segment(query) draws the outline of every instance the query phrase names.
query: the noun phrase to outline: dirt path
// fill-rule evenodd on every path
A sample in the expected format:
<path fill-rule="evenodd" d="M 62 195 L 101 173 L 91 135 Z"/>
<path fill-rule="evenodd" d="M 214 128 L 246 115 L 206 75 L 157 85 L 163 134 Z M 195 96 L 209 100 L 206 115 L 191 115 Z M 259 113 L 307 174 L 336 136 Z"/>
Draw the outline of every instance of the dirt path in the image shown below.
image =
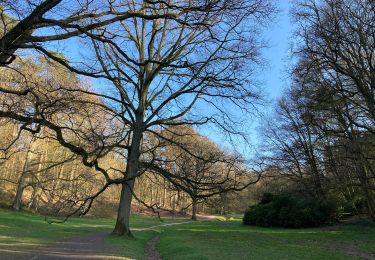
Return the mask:
<path fill-rule="evenodd" d="M 145 251 L 145 259 L 148 260 L 162 260 L 161 256 L 157 250 L 156 248 L 156 244 L 159 239 L 159 237 L 157 236 L 148 241 Z M 185 222 L 180 222 L 164 224 L 145 228 L 132 229 L 135 231 L 151 230 L 156 228 L 170 226 L 178 225 L 188 223 L 191 221 L 183 221 Z"/>
<path fill-rule="evenodd" d="M 162 259 L 159 253 L 156 248 L 156 244 L 159 239 L 158 235 L 157 237 L 155 237 L 148 242 L 147 245 L 145 252 L 145 256 L 146 260 L 162 260 Z"/>
<path fill-rule="evenodd" d="M 130 229 L 133 231 L 139 231 L 152 230 L 156 228 L 163 227 L 178 225 L 182 224 L 191 223 L 191 221 L 184 221 L 182 222 L 169 223 L 165 224 L 157 225 L 149 227 L 143 228 L 136 228 Z"/>
<path fill-rule="evenodd" d="M 35 255 L 30 259 L 35 260 L 75 259 L 124 259 L 111 255 L 104 247 L 104 242 L 105 238 L 109 236 L 109 232 L 99 232 L 101 233 L 90 234 L 92 235 L 82 237 L 74 238 L 68 241 L 57 244 L 53 246 L 48 247 L 42 252 Z"/>
<path fill-rule="evenodd" d="M 109 260 L 126 259 L 115 255 L 105 249 L 104 245 L 104 241 L 107 236 L 109 236 L 109 232 L 101 232 L 81 237 L 73 238 L 68 241 L 53 244 L 43 248 L 23 250 L 6 252 L 1 252 L 0 257 L 1 260 L 65 260 L 81 259 L 83 260 L 102 259 Z"/>
<path fill-rule="evenodd" d="M 114 260 L 127 259 L 124 257 L 118 256 L 113 252 L 104 246 L 104 240 L 111 234 L 108 232 L 101 232 L 93 234 L 85 236 L 73 238 L 68 241 L 65 241 L 49 245 L 43 248 L 29 249 L 22 248 L 11 250 L 1 250 L 0 255 L 0 260 L 82 260 Z M 158 260 L 162 259 L 156 249 L 156 244 L 159 237 L 155 237 L 148 242 L 145 252 L 146 259 Z M 150 230 L 162 227 L 183 224 L 189 222 L 179 222 L 175 223 L 171 223 L 153 226 L 145 228 L 134 228 L 133 231 L 140 232 L 138 231 Z"/>

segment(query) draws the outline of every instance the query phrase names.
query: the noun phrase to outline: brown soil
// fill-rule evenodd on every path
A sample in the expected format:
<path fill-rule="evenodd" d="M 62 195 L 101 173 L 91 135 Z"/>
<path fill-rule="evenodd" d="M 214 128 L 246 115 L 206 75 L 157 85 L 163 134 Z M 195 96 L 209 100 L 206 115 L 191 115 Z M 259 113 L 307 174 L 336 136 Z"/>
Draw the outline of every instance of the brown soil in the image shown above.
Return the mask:
<path fill-rule="evenodd" d="M 145 259 L 148 260 L 160 260 L 162 259 L 159 253 L 156 248 L 156 244 L 159 239 L 159 237 L 155 237 L 149 241 L 146 248 L 145 255 Z"/>
<path fill-rule="evenodd" d="M 17 251 L 13 250 L 8 252 L 1 252 L 0 257 L 1 260 L 66 260 L 80 259 L 84 260 L 101 259 L 124 259 L 124 258 L 116 256 L 110 253 L 104 246 L 104 240 L 110 234 L 107 232 L 101 232 L 82 237 L 74 238 L 68 241 L 57 243 L 44 248 L 21 250 Z"/>

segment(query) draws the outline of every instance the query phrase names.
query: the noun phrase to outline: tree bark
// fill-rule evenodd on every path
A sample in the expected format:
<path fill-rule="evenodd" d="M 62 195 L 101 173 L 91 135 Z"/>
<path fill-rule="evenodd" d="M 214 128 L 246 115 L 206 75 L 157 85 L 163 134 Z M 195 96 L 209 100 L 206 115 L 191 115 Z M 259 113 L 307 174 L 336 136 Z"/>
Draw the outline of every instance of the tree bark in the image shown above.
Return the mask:
<path fill-rule="evenodd" d="M 131 206 L 132 196 L 133 198 L 132 192 L 134 185 L 134 180 L 129 180 L 122 184 L 122 187 L 120 201 L 118 211 L 116 224 L 114 229 L 112 233 L 113 235 L 124 236 L 132 237 L 132 234 L 130 228 L 130 218 Z"/>
<path fill-rule="evenodd" d="M 32 28 L 35 24 L 39 23 L 43 15 L 59 4 L 63 0 L 46 0 L 37 6 L 36 6 L 32 13 L 22 20 L 15 26 L 4 35 L 0 40 L 0 66 L 6 65 L 12 62 L 14 54 L 18 47 L 17 45 L 23 43 L 32 33 Z"/>
<path fill-rule="evenodd" d="M 192 215 L 191 219 L 193 220 L 197 220 L 197 200 L 193 198 L 192 201 Z"/>
<path fill-rule="evenodd" d="M 23 192 L 26 186 L 26 180 L 29 174 L 30 168 L 29 164 L 32 159 L 31 151 L 31 147 L 33 142 L 33 140 L 31 140 L 26 154 L 24 163 L 21 175 L 18 182 L 16 193 L 13 203 L 13 209 L 17 211 L 20 211 L 22 206 L 22 200 Z"/>
<path fill-rule="evenodd" d="M 37 211 L 39 207 L 39 201 L 42 194 L 42 190 L 39 186 L 35 186 L 30 200 L 27 207 L 30 210 Z"/>
<path fill-rule="evenodd" d="M 369 187 L 369 181 L 368 177 L 367 177 L 364 169 L 362 169 L 359 177 L 361 185 L 364 195 L 366 199 L 367 205 L 367 211 L 369 216 L 373 219 L 375 219 L 375 203 L 372 191 L 371 190 Z"/>
<path fill-rule="evenodd" d="M 37 172 L 36 172 L 34 177 L 33 175 L 32 182 L 33 192 L 27 207 L 29 209 L 37 211 L 37 210 L 39 206 L 39 199 L 42 193 L 42 188 L 40 182 L 42 166 L 44 158 L 48 158 L 48 154 L 47 151 L 44 155 L 40 155 L 39 160 Z"/>
<path fill-rule="evenodd" d="M 221 201 L 222 204 L 220 210 L 220 215 L 226 215 L 227 213 L 227 193 L 222 193 L 221 195 L 220 193 Z"/>
<path fill-rule="evenodd" d="M 22 206 L 22 200 L 23 192 L 25 188 L 26 179 L 27 175 L 25 171 L 23 171 L 17 186 L 17 189 L 15 197 L 13 203 L 13 209 L 17 211 L 20 211 Z"/>
<path fill-rule="evenodd" d="M 125 173 L 127 180 L 122 185 L 122 189 L 120 199 L 116 224 L 112 234 L 120 236 L 127 236 L 132 237 L 129 223 L 131 207 L 131 203 L 133 195 L 133 191 L 135 180 L 139 171 L 140 148 L 141 144 L 142 136 L 142 131 L 134 130 L 133 135 L 132 142 L 129 151 L 126 169 Z"/>

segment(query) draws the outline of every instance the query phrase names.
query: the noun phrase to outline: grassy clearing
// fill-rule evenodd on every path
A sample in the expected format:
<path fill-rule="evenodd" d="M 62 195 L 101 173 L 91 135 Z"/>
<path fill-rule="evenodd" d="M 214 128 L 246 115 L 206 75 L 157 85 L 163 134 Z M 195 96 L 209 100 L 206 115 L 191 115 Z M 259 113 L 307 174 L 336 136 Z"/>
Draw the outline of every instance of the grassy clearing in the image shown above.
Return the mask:
<path fill-rule="evenodd" d="M 133 232 L 137 239 L 132 239 L 117 237 L 109 237 L 106 242 L 107 246 L 111 248 L 116 255 L 121 255 L 126 259 L 143 259 L 145 247 L 150 239 L 156 236 L 161 237 L 156 246 L 164 259 L 274 259 L 375 259 L 375 225 L 364 224 L 348 225 L 310 229 L 294 229 L 266 228 L 243 226 L 239 219 L 189 222 L 178 225 L 159 227 L 154 227 L 166 223 L 186 221 L 179 219 L 166 219 L 165 223 L 161 223 L 156 218 L 133 216 L 131 220 L 133 228 L 144 228 Z M 28 248 L 40 246 L 78 236 L 84 236 L 92 232 L 106 231 L 110 232 L 114 224 L 114 219 L 101 219 L 73 218 L 63 224 L 47 224 L 41 216 L 25 213 L 17 213 L 5 210 L 0 210 L 0 254 L 24 250 Z M 147 226 L 152 228 L 144 230 Z"/>
<path fill-rule="evenodd" d="M 139 217 L 140 216 L 135 217 L 133 216 L 134 221 L 133 222 L 133 234 L 135 237 L 134 239 L 130 238 L 120 237 L 109 237 L 106 242 L 108 246 L 112 247 L 114 251 L 118 252 L 118 254 L 130 259 L 143 259 L 145 251 L 148 241 L 157 236 L 161 236 L 165 227 L 163 225 L 171 223 L 176 223 L 185 222 L 188 220 L 180 219 L 163 219 L 164 221 L 162 224 L 158 219 L 152 218 L 151 222 L 150 221 L 151 218 Z M 137 227 L 141 227 L 140 230 L 136 230 Z M 139 225 L 134 224 L 136 220 Z M 146 224 L 145 221 L 149 221 Z M 185 223 L 181 225 L 186 225 Z"/>
<path fill-rule="evenodd" d="M 157 247 L 164 259 L 358 259 L 362 258 L 367 259 L 375 259 L 375 226 L 370 226 L 352 225 L 332 227 L 328 228 L 302 229 L 263 228 L 257 227 L 244 226 L 238 219 L 237 221 L 208 221 L 165 228 L 157 245 Z"/>
<path fill-rule="evenodd" d="M 84 235 L 96 231 L 101 231 L 109 228 L 112 221 L 96 219 L 94 220 L 86 219 L 73 218 L 63 224 L 47 224 L 42 216 L 28 213 L 18 213 L 6 210 L 0 210 L 0 249 L 4 249 L 4 247 L 23 246 L 43 246 L 54 241 L 58 241 L 79 235 Z"/>
<path fill-rule="evenodd" d="M 44 221 L 44 217 L 42 216 L 23 212 L 19 213 L 7 210 L 0 209 L 0 255 L 3 253 L 20 253 L 56 242 L 65 240 L 73 237 L 84 236 L 94 232 L 106 231 L 110 232 L 114 226 L 115 220 L 111 219 L 70 218 L 67 222 L 50 224 Z M 122 238 L 108 237 L 108 246 L 112 246 L 115 251 L 119 251 L 124 256 L 139 259 L 143 257 L 144 249 L 150 237 L 153 237 L 153 231 L 146 231 L 139 235 L 139 239 L 135 240 L 131 240 Z M 133 214 L 131 221 L 133 228 L 139 228 L 150 227 L 161 224 L 159 220 L 155 218 L 137 216 Z"/>

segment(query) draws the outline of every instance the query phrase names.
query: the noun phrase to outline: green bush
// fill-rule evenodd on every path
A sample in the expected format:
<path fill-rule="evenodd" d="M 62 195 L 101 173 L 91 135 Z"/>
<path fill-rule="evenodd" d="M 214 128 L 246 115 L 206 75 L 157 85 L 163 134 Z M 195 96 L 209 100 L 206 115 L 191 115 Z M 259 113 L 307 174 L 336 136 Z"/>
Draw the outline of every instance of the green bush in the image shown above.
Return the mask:
<path fill-rule="evenodd" d="M 251 207 L 245 212 L 243 219 L 243 224 L 250 225 L 280 227 L 296 228 L 305 227 L 316 227 L 334 219 L 336 212 L 336 208 L 335 203 L 326 201 L 327 200 L 321 201 L 289 194 L 285 194 L 274 196 L 267 194 L 266 199 L 262 198 L 259 204 Z"/>

